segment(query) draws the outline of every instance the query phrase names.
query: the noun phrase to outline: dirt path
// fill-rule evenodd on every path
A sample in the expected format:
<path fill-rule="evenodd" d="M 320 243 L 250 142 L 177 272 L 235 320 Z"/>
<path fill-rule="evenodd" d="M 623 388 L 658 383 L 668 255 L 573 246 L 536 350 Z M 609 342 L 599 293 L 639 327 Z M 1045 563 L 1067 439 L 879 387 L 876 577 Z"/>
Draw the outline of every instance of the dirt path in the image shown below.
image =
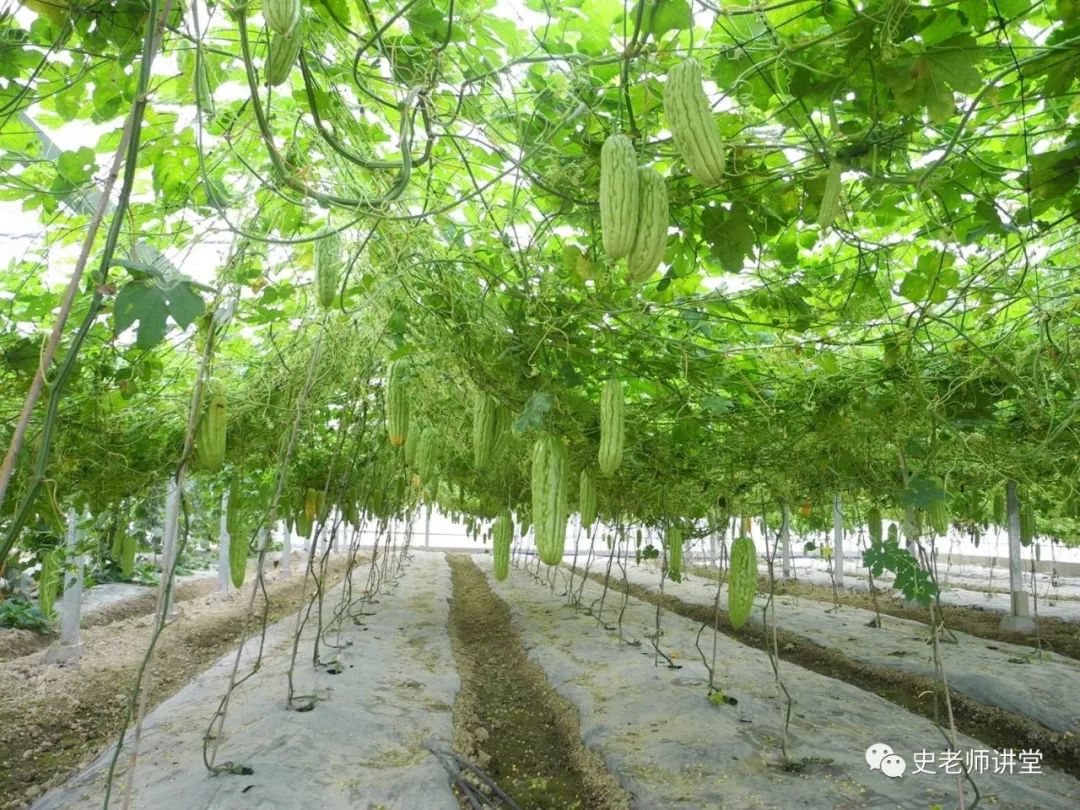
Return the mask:
<path fill-rule="evenodd" d="M 82 639 L 86 651 L 78 666 L 58 667 L 44 664 L 40 653 L 0 663 L 0 810 L 23 808 L 112 741 L 119 730 L 137 669 L 145 654 L 154 618 L 148 612 L 84 630 Z M 159 640 L 152 669 L 151 708 L 174 693 L 190 679 L 241 640 L 241 627 L 253 583 L 249 581 L 238 596 L 225 603 L 215 595 L 196 596 L 180 603 L 182 618 L 167 627 Z M 296 574 L 285 580 L 275 573 L 267 576 L 270 623 L 300 608 L 303 576 Z M 333 561 L 330 582 L 336 582 L 344 572 L 345 559 Z M 256 599 L 256 610 L 262 612 L 262 597 Z"/>
<path fill-rule="evenodd" d="M 450 633 L 461 684 L 454 706 L 454 749 L 483 768 L 521 807 L 531 810 L 604 810 L 629 807 L 629 799 L 605 768 L 599 756 L 582 745 L 577 714 L 551 687 L 540 668 L 529 660 L 519 635 L 512 627 L 507 605 L 492 592 L 483 573 L 467 555 L 449 555 L 454 595 L 450 614 Z M 465 797 L 461 797 L 463 809 L 471 807 Z"/>
<path fill-rule="evenodd" d="M 946 725 L 944 694 L 938 683 L 923 676 L 854 661 L 838 650 L 821 646 L 795 634 L 778 629 L 776 634 L 780 658 L 821 674 L 839 679 L 884 698 L 913 712 Z M 1070 734 L 1053 732 L 1026 717 L 977 702 L 950 688 L 949 693 L 957 730 L 1000 749 L 1040 749 L 1046 764 L 1080 779 L 1080 739 Z M 713 608 L 687 602 L 665 593 L 662 602 L 663 608 L 711 627 L 716 619 Z M 725 611 L 721 609 L 717 623 L 719 631 L 746 644 L 761 649 L 765 643 L 763 627 L 749 623 L 736 631 L 729 625 Z M 655 605 L 661 603 L 660 595 L 649 588 L 630 583 L 627 590 L 632 596 Z M 608 584 L 608 588 L 621 593 L 626 590 L 621 579 L 613 575 Z M 590 572 L 588 576 L 593 581 L 603 584 L 605 574 Z"/>

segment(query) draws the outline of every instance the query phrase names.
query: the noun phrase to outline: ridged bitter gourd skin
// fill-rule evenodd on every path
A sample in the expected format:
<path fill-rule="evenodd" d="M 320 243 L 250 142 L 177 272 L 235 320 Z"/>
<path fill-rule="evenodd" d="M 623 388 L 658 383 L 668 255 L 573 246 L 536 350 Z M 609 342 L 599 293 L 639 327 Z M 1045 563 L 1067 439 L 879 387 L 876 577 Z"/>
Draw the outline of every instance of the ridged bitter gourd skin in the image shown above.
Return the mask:
<path fill-rule="evenodd" d="M 532 512 L 536 545 L 541 561 L 549 565 L 559 564 L 563 558 L 568 512 L 568 452 L 562 440 L 550 435 L 544 435 L 534 444 L 531 475 Z"/>
<path fill-rule="evenodd" d="M 641 283 L 653 275 L 663 258 L 666 250 L 669 221 L 669 208 L 667 191 L 664 178 L 653 168 L 641 168 L 639 172 L 640 194 L 638 225 L 633 246 L 627 258 L 628 277 L 632 283 Z"/>
<path fill-rule="evenodd" d="M 607 476 L 613 475 L 622 464 L 624 449 L 624 396 L 621 382 L 615 379 L 608 379 L 602 391 L 600 407 L 600 441 L 598 461 L 602 473 Z"/>
<path fill-rule="evenodd" d="M 409 401 L 406 383 L 407 371 L 404 361 L 398 360 L 389 364 L 387 371 L 387 379 L 385 397 L 388 436 L 390 444 L 395 447 L 404 446 L 408 438 L 409 428 Z"/>
<path fill-rule="evenodd" d="M 494 573 L 495 578 L 500 581 L 505 580 L 508 574 L 511 544 L 514 530 L 512 518 L 509 510 L 504 510 L 495 521 L 492 529 L 493 543 Z"/>
<path fill-rule="evenodd" d="M 749 617 L 752 607 L 757 585 L 757 568 L 756 551 L 753 541 L 748 537 L 741 537 L 733 543 L 731 550 L 728 590 L 728 608 L 729 620 L 733 628 L 738 629 L 743 626 Z"/>
<path fill-rule="evenodd" d="M 262 9 L 262 14 L 268 28 L 275 33 L 284 35 L 290 33 L 295 27 L 301 18 L 302 10 L 301 0 L 263 0 Z"/>
<path fill-rule="evenodd" d="M 676 65 L 669 71 L 664 90 L 664 108 L 676 148 L 696 179 L 704 185 L 718 185 L 722 180 L 724 172 L 723 142 L 713 120 L 710 105 L 703 89 L 701 65 L 694 59 L 690 58 Z"/>
<path fill-rule="evenodd" d="M 316 280 L 316 290 L 319 303 L 322 308 L 328 309 L 332 306 L 337 293 L 342 265 L 340 236 L 337 232 L 329 231 L 314 243 L 314 260 Z M 273 41 L 270 48 L 273 53 Z"/>
<path fill-rule="evenodd" d="M 882 517 L 880 509 L 875 506 L 868 511 L 867 520 L 869 537 L 872 543 L 880 545 L 883 539 L 882 530 Z"/>
<path fill-rule="evenodd" d="M 226 453 L 227 403 L 224 386 L 216 381 L 207 382 L 205 393 L 206 404 L 196 430 L 195 449 L 199 467 L 209 472 L 216 472 L 223 466 Z"/>
<path fill-rule="evenodd" d="M 597 495 L 595 485 L 587 470 L 582 470 L 579 481 L 579 509 L 581 524 L 587 529 L 591 528 L 597 517 Z"/>
<path fill-rule="evenodd" d="M 474 407 L 473 422 L 473 438 L 474 466 L 478 471 L 486 469 L 495 451 L 499 433 L 502 427 L 500 415 L 500 409 L 496 400 L 482 394 L 477 396 Z"/>
<path fill-rule="evenodd" d="M 632 142 L 625 135 L 612 135 L 605 141 L 601 153 L 600 195 L 599 199 L 603 246 L 608 256 L 612 260 L 620 259 L 630 254 L 634 245 L 639 213 L 640 183 L 636 156 Z"/>
<path fill-rule="evenodd" d="M 299 22 L 289 34 L 272 33 L 270 38 L 265 68 L 266 81 L 269 86 L 276 87 L 287 81 L 296 62 L 303 44 L 303 26 Z M 336 270 L 332 273 L 326 273 L 319 276 L 319 297 L 321 306 L 328 309 L 332 304 L 336 287 Z"/>
<path fill-rule="evenodd" d="M 677 524 L 673 524 L 668 527 L 666 539 L 668 558 L 667 564 L 669 577 L 676 582 L 681 581 L 681 572 L 683 541 L 684 539 L 682 530 Z"/>

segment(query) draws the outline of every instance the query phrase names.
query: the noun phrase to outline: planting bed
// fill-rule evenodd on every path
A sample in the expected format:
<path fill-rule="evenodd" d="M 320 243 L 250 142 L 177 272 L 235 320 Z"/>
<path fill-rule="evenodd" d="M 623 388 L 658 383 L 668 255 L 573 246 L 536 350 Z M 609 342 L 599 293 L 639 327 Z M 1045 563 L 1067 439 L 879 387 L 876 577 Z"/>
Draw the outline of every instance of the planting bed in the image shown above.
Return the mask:
<path fill-rule="evenodd" d="M 322 650 L 326 666 L 314 671 L 309 660 L 297 666 L 297 707 L 313 704 L 309 712 L 285 710 L 286 682 L 295 618 L 289 617 L 268 629 L 261 668 L 233 697 L 218 760 L 248 767 L 252 774 L 209 777 L 202 761 L 202 737 L 226 686 L 234 655 L 230 652 L 157 707 L 147 718 L 134 788 L 134 807 L 186 810 L 195 807 L 328 807 L 457 808 L 445 768 L 426 747 L 446 748 L 450 745 L 452 703 L 458 684 L 446 630 L 450 577 L 442 555 L 419 555 L 399 582 L 379 597 L 359 626 L 346 621 L 340 636 L 327 632 Z M 110 754 L 107 750 L 81 773 L 33 805 L 41 810 L 100 807 Z M 241 674 L 251 665 L 257 645 L 247 644 Z M 312 631 L 310 623 L 301 650 L 309 649 Z M 118 769 L 117 791 L 124 780 L 124 767 Z M 338 590 L 333 588 L 326 597 L 330 604 Z"/>
<path fill-rule="evenodd" d="M 655 633 L 656 607 L 630 597 L 623 618 L 623 631 L 641 646 L 623 644 L 616 632 L 602 629 L 595 618 L 553 600 L 548 583 L 540 584 L 518 569 L 507 580 L 492 587 L 508 604 L 523 640 L 558 691 L 580 710 L 583 742 L 598 751 L 640 807 L 905 807 L 955 804 L 956 779 L 944 773 L 911 774 L 915 752 L 988 749 L 988 745 L 961 734 L 953 747 L 928 720 L 847 683 L 783 662 L 780 674 L 794 701 L 787 737 L 787 759 L 782 752 L 784 706 L 766 653 L 721 635 L 718 639 L 716 683 L 737 705 L 714 705 L 707 697 L 708 675 L 695 646 L 700 624 L 664 611 L 659 647 L 680 669 L 670 669 L 654 651 L 648 636 Z M 1080 781 L 1043 766 L 1044 774 L 972 775 L 984 800 L 1015 808 L 1072 808 L 1080 791 Z M 906 758 L 910 773 L 901 779 L 890 779 L 866 766 L 865 749 L 881 741 Z M 609 593 L 604 619 L 613 625 L 619 613 L 621 595 Z M 582 605 L 597 604 L 602 587 L 591 580 L 585 583 Z M 701 644 L 711 661 L 712 635 L 705 633 Z M 555 590 L 561 592 L 565 579 L 560 573 Z"/>

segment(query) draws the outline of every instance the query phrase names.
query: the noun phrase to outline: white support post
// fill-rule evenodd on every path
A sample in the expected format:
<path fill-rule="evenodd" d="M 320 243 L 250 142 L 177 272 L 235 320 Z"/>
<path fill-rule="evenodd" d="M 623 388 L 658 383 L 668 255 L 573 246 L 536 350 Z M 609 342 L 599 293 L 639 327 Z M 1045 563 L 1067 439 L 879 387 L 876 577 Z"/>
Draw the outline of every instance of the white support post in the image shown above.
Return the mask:
<path fill-rule="evenodd" d="M 229 492 L 227 487 L 222 494 L 221 507 L 221 514 L 219 532 L 219 543 L 218 566 L 219 595 L 222 600 L 227 600 L 231 598 L 230 551 L 230 538 L 227 526 L 227 515 L 229 499 Z"/>
<path fill-rule="evenodd" d="M 718 567 L 718 552 L 717 531 L 717 527 L 713 526 L 709 536 L 710 548 L 710 557 L 711 565 L 714 569 Z"/>
<path fill-rule="evenodd" d="M 782 555 L 782 575 L 784 579 L 790 578 L 791 572 L 790 524 L 790 510 L 787 501 L 781 502 L 782 518 L 782 524 L 780 536 Z"/>
<path fill-rule="evenodd" d="M 287 524 L 282 522 L 282 530 L 283 546 L 280 564 L 281 577 L 291 577 L 292 533 Z"/>
<path fill-rule="evenodd" d="M 424 534 L 424 544 L 425 548 L 430 548 L 430 532 L 432 509 L 431 504 L 428 504 L 426 510 Z"/>
<path fill-rule="evenodd" d="M 64 560 L 64 591 L 61 604 L 61 635 L 58 644 L 52 646 L 45 655 L 47 663 L 64 664 L 79 660 L 83 652 L 80 635 L 80 619 L 85 559 L 77 550 L 79 536 L 75 508 L 69 508 L 67 515 L 67 530 Z"/>
<path fill-rule="evenodd" d="M 179 513 L 180 491 L 175 478 L 170 476 L 168 483 L 164 526 L 163 531 L 161 578 L 163 585 L 171 577 L 175 566 L 177 549 L 176 544 Z M 165 612 L 168 621 L 172 621 L 179 617 L 179 611 L 175 609 L 174 602 L 175 580 L 173 586 L 169 591 Z"/>
<path fill-rule="evenodd" d="M 1009 550 L 1009 563 L 1011 602 L 1011 613 L 1003 617 L 1000 623 L 1001 628 L 1015 632 L 1030 633 L 1036 629 L 1031 616 L 1028 595 L 1023 586 L 1021 546 L 1020 505 L 1016 481 L 1009 481 L 1006 486 L 1006 497 Z"/>
<path fill-rule="evenodd" d="M 841 494 L 835 493 L 833 501 L 833 535 L 834 545 L 833 557 L 836 585 L 843 586 L 844 564 L 843 539 L 843 520 Z"/>

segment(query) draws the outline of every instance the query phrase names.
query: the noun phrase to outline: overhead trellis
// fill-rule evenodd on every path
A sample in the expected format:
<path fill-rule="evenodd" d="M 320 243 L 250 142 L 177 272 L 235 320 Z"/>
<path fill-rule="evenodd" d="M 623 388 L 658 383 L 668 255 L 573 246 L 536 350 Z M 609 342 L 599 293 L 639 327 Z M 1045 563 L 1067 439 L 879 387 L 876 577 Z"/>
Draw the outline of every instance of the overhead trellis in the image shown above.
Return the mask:
<path fill-rule="evenodd" d="M 5 466 L 0 506 L 7 550 L 24 527 L 44 532 L 72 498 L 98 512 L 150 491 L 178 460 L 199 354 L 214 319 L 233 318 L 212 363 L 230 396 L 228 464 L 252 474 L 278 469 L 279 441 L 310 363 L 316 366 L 286 502 L 308 487 L 323 487 L 342 408 L 361 397 L 368 426 L 334 498 L 391 512 L 418 498 L 476 514 L 528 508 L 530 447 L 541 432 L 562 437 L 574 472 L 596 465 L 601 388 L 612 376 L 626 382 L 626 461 L 615 475 L 598 477 L 600 509 L 658 523 L 668 514 L 704 515 L 720 498 L 813 497 L 854 489 L 894 507 L 913 473 L 943 475 L 950 493 L 988 491 L 1008 479 L 1038 484 L 1043 525 L 1071 537 L 1077 499 L 1076 252 L 1080 170 L 1080 24 L 1075 3 L 996 0 L 771 3 L 415 0 L 394 7 L 315 0 L 282 29 L 277 4 L 155 1 L 26 3 L 0 6 L 0 180 L 11 254 L 0 281 Z M 612 259 L 602 237 L 600 151 L 611 135 L 627 136 L 635 162 L 661 179 L 669 223 L 655 272 Z M 410 419 L 441 436 L 439 480 L 416 482 L 382 425 L 387 363 L 408 358 Z M 671 74 L 691 56 L 702 69 L 706 122 L 721 150 L 715 178 L 695 166 L 665 98 Z M 471 440 L 477 399 L 505 409 L 513 428 L 479 469 Z M 334 290 L 316 285 L 316 256 L 330 233 L 341 245 Z M 965 519 L 979 520 L 989 501 L 964 498 Z M 369 376 L 354 380 L 355 352 L 373 362 Z M 104 190 L 101 215 L 86 205 Z"/>

